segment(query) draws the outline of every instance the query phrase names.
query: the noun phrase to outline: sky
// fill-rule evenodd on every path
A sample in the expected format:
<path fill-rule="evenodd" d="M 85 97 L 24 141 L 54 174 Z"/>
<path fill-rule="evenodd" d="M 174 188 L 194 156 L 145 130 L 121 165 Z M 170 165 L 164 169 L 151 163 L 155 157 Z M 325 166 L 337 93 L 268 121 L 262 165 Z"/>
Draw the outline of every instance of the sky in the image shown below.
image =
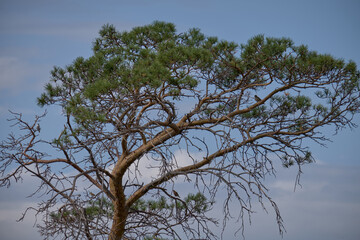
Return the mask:
<path fill-rule="evenodd" d="M 44 84 L 49 80 L 51 67 L 68 65 L 78 56 L 90 57 L 92 42 L 96 37 L 101 26 L 107 23 L 113 24 L 120 32 L 158 20 L 175 23 L 179 32 L 195 27 L 201 29 L 206 35 L 240 43 L 244 43 L 253 36 L 259 34 L 274 37 L 289 37 L 297 44 L 304 44 L 313 50 L 347 60 L 352 59 L 360 66 L 360 1 L 356 0 L 271 0 L 254 0 L 250 1 L 236 0 L 105 0 L 101 1 L 87 0 L 79 1 L 63 0 L 0 0 L 0 123 L 1 141 L 12 131 L 7 120 L 10 116 L 8 110 L 23 113 L 25 118 L 30 119 L 36 114 L 40 114 L 45 110 L 36 106 L 36 98 L 41 94 Z M 315 145 L 310 146 L 317 163 L 305 167 L 301 180 L 302 186 L 293 191 L 296 174 L 293 170 L 279 169 L 277 177 L 269 182 L 270 193 L 279 206 L 284 219 L 287 232 L 283 236 L 284 240 L 314 239 L 321 240 L 345 240 L 360 239 L 360 157 L 359 150 L 360 129 L 347 129 L 334 136 L 332 129 L 326 128 L 326 135 L 333 141 L 328 143 L 326 148 Z M 34 216 L 30 215 L 21 223 L 16 222 L 26 207 L 36 204 L 38 198 L 27 198 L 36 183 L 27 175 L 22 183 L 13 184 L 10 189 L 0 189 L 0 239 L 4 240 L 27 239 L 31 240 L 40 238 L 34 226 Z M 246 224 L 245 235 L 246 239 L 280 239 L 274 216 L 271 211 L 267 214 L 259 207 L 257 213 L 252 216 L 252 225 Z M 242 239 L 241 235 L 234 236 L 231 228 L 237 224 L 229 224 L 224 234 L 224 239 Z M 55 111 L 50 119 L 55 121 L 59 112 Z M 360 115 L 353 121 L 360 125 Z"/>

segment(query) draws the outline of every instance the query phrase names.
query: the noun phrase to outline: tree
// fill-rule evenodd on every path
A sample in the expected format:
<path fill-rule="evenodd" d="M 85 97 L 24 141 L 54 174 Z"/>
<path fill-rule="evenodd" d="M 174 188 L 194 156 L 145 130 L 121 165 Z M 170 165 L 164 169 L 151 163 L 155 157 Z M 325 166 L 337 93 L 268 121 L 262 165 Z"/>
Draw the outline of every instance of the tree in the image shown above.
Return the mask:
<path fill-rule="evenodd" d="M 269 202 L 275 211 L 279 230 L 283 232 L 283 223 L 278 207 L 268 194 L 263 178 L 274 173 L 274 163 L 279 160 L 285 167 L 298 166 L 297 182 L 303 164 L 312 162 L 313 158 L 303 140 L 311 140 L 321 144 L 327 139 L 320 131 L 322 126 L 334 126 L 336 131 L 346 127 L 354 127 L 353 118 L 360 110 L 359 72 L 354 62 L 348 62 L 311 51 L 305 46 L 296 46 L 288 38 L 266 38 L 260 34 L 242 45 L 205 36 L 197 28 L 178 34 L 173 23 L 155 22 L 150 25 L 135 28 L 127 32 L 119 32 L 111 25 L 105 25 L 93 45 L 93 55 L 87 59 L 80 57 L 64 68 L 54 67 L 51 80 L 38 100 L 39 106 L 56 105 L 62 107 L 65 123 L 58 136 L 51 140 L 42 139 L 39 128 L 44 116 L 37 116 L 33 122 L 24 121 L 21 114 L 14 113 L 12 121 L 23 132 L 20 136 L 10 135 L 1 145 L 1 186 L 8 186 L 27 172 L 42 180 L 38 192 L 46 193 L 46 199 L 35 209 L 43 218 L 41 232 L 47 239 L 58 233 L 66 238 L 102 239 L 179 238 L 184 234 L 189 238 L 217 238 L 212 232 L 210 224 L 217 224 L 217 220 L 206 216 L 218 194 L 226 192 L 223 207 L 225 224 L 235 210 L 230 211 L 230 201 L 237 200 L 240 220 L 246 213 L 251 214 L 253 201 Z M 184 181 L 195 188 L 186 197 L 176 192 L 179 181 Z M 188 159 L 183 162 L 176 152 L 180 150 Z M 141 177 L 148 172 L 152 173 L 151 178 Z M 57 150 L 50 156 L 50 149 Z"/>

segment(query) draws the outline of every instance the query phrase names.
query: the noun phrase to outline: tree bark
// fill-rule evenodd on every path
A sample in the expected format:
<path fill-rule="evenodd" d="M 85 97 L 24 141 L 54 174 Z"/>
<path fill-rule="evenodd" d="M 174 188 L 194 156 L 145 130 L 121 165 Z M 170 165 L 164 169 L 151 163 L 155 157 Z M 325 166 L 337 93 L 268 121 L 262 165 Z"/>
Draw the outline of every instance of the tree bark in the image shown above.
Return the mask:
<path fill-rule="evenodd" d="M 126 205 L 126 199 L 123 188 L 121 182 L 121 180 L 111 179 L 110 182 L 110 189 L 111 193 L 116 197 L 113 201 L 114 211 L 113 221 L 108 240 L 121 240 L 124 234 L 126 221 L 128 214 L 128 209 Z"/>

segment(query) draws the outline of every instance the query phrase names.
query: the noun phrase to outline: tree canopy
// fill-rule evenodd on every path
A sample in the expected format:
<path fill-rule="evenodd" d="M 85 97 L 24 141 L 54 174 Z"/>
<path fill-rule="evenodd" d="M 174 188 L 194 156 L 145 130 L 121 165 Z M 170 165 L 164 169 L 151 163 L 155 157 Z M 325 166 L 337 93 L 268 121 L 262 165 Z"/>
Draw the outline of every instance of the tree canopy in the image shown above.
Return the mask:
<path fill-rule="evenodd" d="M 99 239 L 125 239 L 194 238 L 213 239 L 219 237 L 212 232 L 211 224 L 218 224 L 218 220 L 208 215 L 219 192 L 223 195 L 224 224 L 236 211 L 240 219 L 252 212 L 252 201 L 269 202 L 275 211 L 279 230 L 283 232 L 283 222 L 278 207 L 269 194 L 264 182 L 265 176 L 275 174 L 275 162 L 281 162 L 284 167 L 297 166 L 300 174 L 302 165 L 314 160 L 303 140 L 310 140 L 322 144 L 327 138 L 321 131 L 322 126 L 334 126 L 336 131 L 346 127 L 354 127 L 353 118 L 360 110 L 359 72 L 355 63 L 312 51 L 303 45 L 297 46 L 289 38 L 274 38 L 258 35 L 241 45 L 205 35 L 197 28 L 179 34 L 172 23 L 155 22 L 149 25 L 134 28 L 130 31 L 118 32 L 113 25 L 104 25 L 93 45 L 93 55 L 87 59 L 80 57 L 67 67 L 54 67 L 44 93 L 37 99 L 40 106 L 60 105 L 65 121 L 57 136 L 50 140 L 42 139 L 38 126 L 46 115 L 37 116 L 33 122 L 26 122 L 20 114 L 14 113 L 13 123 L 23 132 L 18 136 L 13 134 L 1 143 L 1 186 L 8 186 L 28 172 L 42 181 L 37 192 L 46 194 L 46 199 L 33 208 L 43 218 L 39 228 L 46 239 L 58 235 L 68 238 Z M 182 196 L 175 190 L 180 182 L 189 184 L 188 196 Z M 238 201 L 239 209 L 231 210 L 230 201 Z M 58 152 L 49 155 L 44 145 Z M 245 225 L 239 223 L 239 230 Z"/>

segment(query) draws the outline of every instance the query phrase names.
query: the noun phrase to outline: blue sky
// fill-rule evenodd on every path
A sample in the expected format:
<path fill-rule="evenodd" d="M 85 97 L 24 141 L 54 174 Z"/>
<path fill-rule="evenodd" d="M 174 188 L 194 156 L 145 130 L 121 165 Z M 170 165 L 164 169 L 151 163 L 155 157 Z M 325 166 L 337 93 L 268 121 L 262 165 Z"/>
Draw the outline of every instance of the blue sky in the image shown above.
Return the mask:
<path fill-rule="evenodd" d="M 50 71 L 54 65 L 63 66 L 70 63 L 78 56 L 90 57 L 92 43 L 102 25 L 108 23 L 114 24 L 118 30 L 129 30 L 133 27 L 150 23 L 156 20 L 174 22 L 179 32 L 194 27 L 199 28 L 207 35 L 242 43 L 257 34 L 278 37 L 290 37 L 297 44 L 307 44 L 310 49 L 331 54 L 336 57 L 354 60 L 360 67 L 360 0 L 299 0 L 255 0 L 249 1 L 221 0 L 132 0 L 76 1 L 64 0 L 60 1 L 50 0 L 0 0 L 0 122 L 1 140 L 11 131 L 6 120 L 9 116 L 8 109 L 24 113 L 26 119 L 43 112 L 35 103 L 50 75 Z M 360 239 L 360 230 L 357 226 L 360 222 L 360 157 L 359 150 L 360 129 L 346 130 L 333 137 L 334 132 L 328 129 L 323 129 L 332 140 L 326 148 L 315 145 L 310 146 L 318 163 L 306 167 L 302 179 L 302 187 L 293 192 L 295 172 L 280 170 L 278 177 L 270 182 L 270 193 L 278 203 L 283 215 L 287 232 L 282 239 L 327 239 Z M 33 198 L 26 198 L 35 182 L 28 178 L 21 184 L 13 185 L 11 189 L 0 189 L 0 239 L 39 239 L 33 224 L 33 219 L 31 215 L 22 223 L 14 222 L 25 208 L 38 200 Z M 281 239 L 277 231 L 274 217 L 271 213 L 266 214 L 259 208 L 258 213 L 253 216 L 252 223 L 244 232 L 248 239 Z M 231 235 L 232 229 L 227 229 L 225 239 L 238 239 Z M 354 121 L 360 125 L 360 115 Z"/>

